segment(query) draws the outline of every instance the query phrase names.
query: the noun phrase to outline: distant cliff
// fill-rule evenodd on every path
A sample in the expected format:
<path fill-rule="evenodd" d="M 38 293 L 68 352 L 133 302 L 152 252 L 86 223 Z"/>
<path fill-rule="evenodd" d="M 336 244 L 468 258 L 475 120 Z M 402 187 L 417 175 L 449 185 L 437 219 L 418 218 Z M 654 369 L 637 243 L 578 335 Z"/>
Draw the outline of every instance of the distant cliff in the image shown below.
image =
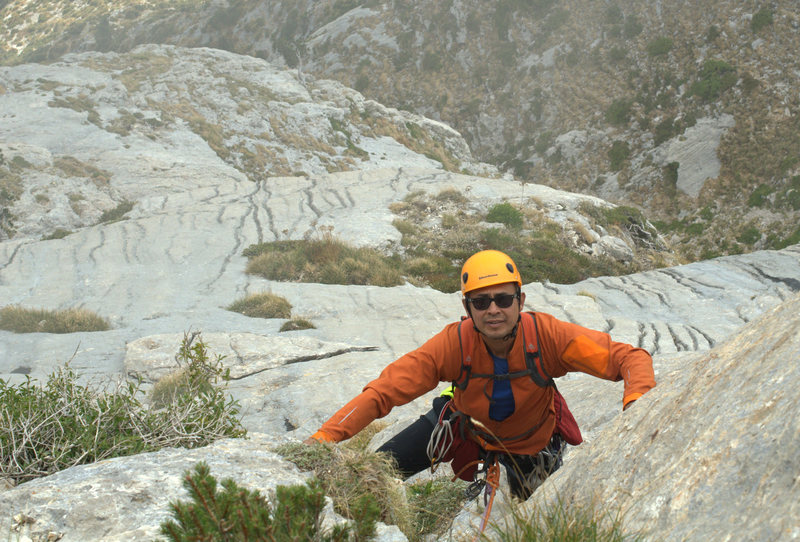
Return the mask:
<path fill-rule="evenodd" d="M 691 260 L 800 243 L 800 144 L 797 55 L 800 23 L 794 2 L 785 0 L 752 6 L 726 0 L 663 3 L 532 0 L 387 2 L 375 0 L 338 0 L 274 2 L 255 0 L 157 2 L 125 1 L 113 5 L 33 0 L 10 2 L 2 9 L 0 36 L 3 63 L 51 62 L 72 51 L 127 51 L 145 42 L 225 49 L 282 63 L 318 78 L 334 79 L 383 104 L 441 120 L 462 133 L 475 156 L 529 181 L 596 195 L 609 201 L 640 206 L 679 251 Z"/>

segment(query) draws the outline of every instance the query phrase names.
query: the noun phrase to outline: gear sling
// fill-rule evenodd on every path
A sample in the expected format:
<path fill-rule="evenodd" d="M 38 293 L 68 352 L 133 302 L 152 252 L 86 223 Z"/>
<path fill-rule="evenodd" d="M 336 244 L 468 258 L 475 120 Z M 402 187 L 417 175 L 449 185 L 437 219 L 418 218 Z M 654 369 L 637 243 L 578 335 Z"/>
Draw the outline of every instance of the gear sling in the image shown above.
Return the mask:
<path fill-rule="evenodd" d="M 529 376 L 538 387 L 552 387 L 554 392 L 553 404 L 556 416 L 556 426 L 554 431 L 568 444 L 577 445 L 583 441 L 580 430 L 563 397 L 558 390 L 552 377 L 547 374 L 542 361 L 539 343 L 538 326 L 534 312 L 523 312 L 520 316 L 520 326 L 525 352 L 525 361 L 526 369 L 503 375 L 472 373 L 471 356 L 475 334 L 462 332 L 462 325 L 469 319 L 465 318 L 459 323 L 458 329 L 462 363 L 458 379 L 453 382 L 453 390 L 465 390 L 471 378 L 512 379 Z M 481 459 L 481 450 L 503 452 L 502 440 L 483 432 L 469 416 L 455 410 L 451 401 L 442 410 L 428 446 L 428 456 L 434 469 L 438 463 L 449 461 L 456 476 L 467 481 L 473 481 Z M 534 432 L 540 426 L 536 425 L 525 433 L 511 438 L 522 438 Z M 536 337 L 535 342 L 526 340 L 526 337 Z M 448 419 L 444 419 L 447 412 L 452 413 Z"/>

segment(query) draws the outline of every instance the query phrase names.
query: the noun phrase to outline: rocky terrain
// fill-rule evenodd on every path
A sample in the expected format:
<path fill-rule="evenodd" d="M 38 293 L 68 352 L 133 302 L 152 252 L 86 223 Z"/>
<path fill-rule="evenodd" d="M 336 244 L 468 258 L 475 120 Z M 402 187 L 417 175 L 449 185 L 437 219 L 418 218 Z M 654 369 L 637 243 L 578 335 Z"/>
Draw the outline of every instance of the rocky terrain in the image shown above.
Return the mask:
<path fill-rule="evenodd" d="M 527 181 L 597 195 L 611 202 L 640 206 L 687 261 L 768 248 L 781 248 L 800 241 L 797 225 L 800 208 L 800 150 L 797 84 L 798 17 L 795 4 L 788 0 L 746 5 L 728 0 L 644 3 L 627 0 L 600 3 L 587 0 L 455 0 L 406 3 L 372 0 L 336 0 L 280 2 L 187 0 L 178 2 L 128 0 L 115 3 L 19 0 L 1 5 L 0 58 L 4 64 L 53 61 L 71 51 L 128 51 L 143 43 L 165 43 L 195 47 L 212 47 L 268 59 L 322 79 L 335 79 L 377 102 L 442 121 L 460 131 L 475 156 Z"/>
<path fill-rule="evenodd" d="M 62 334 L 0 332 L 0 378 L 11 383 L 43 378 L 68 361 L 85 382 L 112 383 L 136 377 L 148 385 L 173 368 L 176 345 L 187 330 L 199 331 L 232 371 L 231 392 L 240 402 L 250 438 L 225 440 L 197 450 L 170 449 L 78 467 L 0 491 L 0 527 L 21 526 L 26 537 L 62 533 L 61 540 L 151 540 L 168 514 L 168 501 L 184 495 L 179 478 L 192 464 L 205 459 L 217 477 L 237 477 L 244 485 L 264 491 L 305 477 L 271 451 L 276 444 L 304 439 L 389 362 L 461 315 L 459 295 L 410 284 L 390 287 L 274 282 L 245 273 L 244 249 L 252 243 L 308 237 L 329 230 L 356 245 L 399 251 L 402 237 L 390 207 L 413 193 L 458 190 L 476 214 L 503 200 L 532 207 L 565 230 L 588 231 L 584 245 L 612 236 L 634 254 L 641 250 L 625 231 L 605 231 L 586 219 L 583 204 L 611 207 L 597 198 L 519 181 L 473 158 L 463 137 L 442 123 L 383 106 L 342 85 L 273 66 L 263 60 L 213 49 L 143 46 L 129 53 L 86 53 L 66 56 L 57 62 L 0 68 L 0 139 L 9 224 L 0 246 L 0 303 L 52 309 L 83 307 L 110 319 L 111 331 Z M 715 533 L 746 540 L 799 538 L 797 440 L 797 295 L 800 290 L 800 247 L 791 246 L 613 277 L 597 277 L 569 285 L 526 281 L 527 307 L 612 333 L 615 338 L 647 348 L 654 354 L 658 387 L 622 415 L 621 385 L 572 374 L 559 384 L 583 430 L 586 444 L 569 451 L 567 465 L 548 485 L 570 500 L 588 494 L 630 510 L 633 527 L 657 526 L 650 539 L 687 540 Z M 312 320 L 316 329 L 280 333 L 281 319 L 248 318 L 225 308 L 246 293 L 274 292 L 290 300 L 293 313 Z M 380 440 L 427 409 L 428 396 L 390 414 Z M 469 509 L 454 526 L 453 539 L 472 538 Z M 380 540 L 403 540 L 396 528 L 382 527 Z M 748 517 L 745 525 L 724 518 Z"/>

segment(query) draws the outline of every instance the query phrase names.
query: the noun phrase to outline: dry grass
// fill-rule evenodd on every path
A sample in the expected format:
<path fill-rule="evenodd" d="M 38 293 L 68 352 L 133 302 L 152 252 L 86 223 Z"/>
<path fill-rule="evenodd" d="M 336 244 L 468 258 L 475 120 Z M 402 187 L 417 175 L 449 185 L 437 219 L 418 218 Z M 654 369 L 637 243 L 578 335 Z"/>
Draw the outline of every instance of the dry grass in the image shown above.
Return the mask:
<path fill-rule="evenodd" d="M 81 332 L 106 331 L 111 327 L 106 319 L 86 309 L 77 309 L 73 308 L 59 311 L 27 308 L 17 305 L 10 305 L 0 309 L 0 328 L 17 333 L 55 333 L 59 334 Z"/>
<path fill-rule="evenodd" d="M 62 156 L 55 158 L 53 162 L 55 167 L 59 169 L 68 177 L 76 177 L 89 178 L 98 186 L 107 186 L 113 174 L 111 173 L 81 161 L 71 156 Z"/>
<path fill-rule="evenodd" d="M 537 506 L 531 509 L 520 506 L 511 507 L 511 513 L 501 522 L 492 524 L 500 541 L 505 542 L 525 542 L 533 540 L 556 542 L 641 542 L 645 538 L 639 533 L 628 533 L 624 527 L 621 513 L 614 514 L 613 507 L 609 507 L 607 503 L 590 503 L 579 506 L 574 503 L 567 503 L 557 499 L 543 506 Z"/>
<path fill-rule="evenodd" d="M 246 269 L 247 273 L 259 275 L 271 280 L 321 283 L 326 284 L 355 284 L 362 285 L 395 286 L 403 283 L 403 279 L 393 262 L 373 249 L 353 247 L 327 233 L 318 239 L 274 242 L 251 246 L 244 252 L 250 259 Z"/>
<path fill-rule="evenodd" d="M 303 318 L 295 317 L 281 325 L 279 332 L 295 331 L 299 330 L 310 329 L 315 329 L 316 327 L 311 321 Z"/>
<path fill-rule="evenodd" d="M 275 294 L 264 292 L 266 293 L 251 294 L 231 304 L 226 310 L 237 312 L 249 317 L 262 318 L 290 318 L 292 305 L 284 298 Z"/>
<path fill-rule="evenodd" d="M 408 509 L 405 491 L 398 477 L 393 461 L 385 455 L 368 452 L 364 448 L 352 443 L 341 446 L 319 443 L 311 446 L 297 443 L 280 446 L 276 451 L 297 465 L 301 470 L 312 471 L 321 482 L 327 495 L 333 499 L 335 511 L 346 517 L 353 517 L 350 510 L 356 502 L 367 494 L 375 499 L 381 510 L 381 520 L 387 523 L 397 525 L 405 532 L 410 529 L 411 516 Z"/>

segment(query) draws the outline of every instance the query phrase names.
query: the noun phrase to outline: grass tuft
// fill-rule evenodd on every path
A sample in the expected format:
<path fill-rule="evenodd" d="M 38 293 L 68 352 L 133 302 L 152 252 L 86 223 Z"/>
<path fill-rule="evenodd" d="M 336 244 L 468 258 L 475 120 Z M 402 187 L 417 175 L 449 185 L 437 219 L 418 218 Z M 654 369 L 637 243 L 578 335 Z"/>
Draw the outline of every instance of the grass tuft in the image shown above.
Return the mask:
<path fill-rule="evenodd" d="M 27 308 L 17 305 L 10 305 L 0 309 L 0 329 L 20 333 L 55 333 L 59 334 L 81 332 L 105 331 L 111 328 L 106 319 L 86 309 L 69 309 L 57 311 L 42 309 Z"/>
<path fill-rule="evenodd" d="M 249 317 L 264 318 L 290 318 L 292 305 L 284 298 L 275 294 L 269 293 L 260 293 L 247 296 L 231 304 L 226 310 L 237 312 Z"/>
<path fill-rule="evenodd" d="M 326 233 L 321 239 L 282 241 L 252 245 L 245 250 L 244 255 L 251 258 L 245 271 L 272 280 L 306 282 L 329 284 L 347 284 L 389 286 L 397 286 L 404 282 L 402 276 L 390 260 L 374 249 L 354 247 Z"/>
<path fill-rule="evenodd" d="M 502 542 L 521 542 L 533 540 L 543 540 L 559 542 L 641 542 L 644 538 L 637 533 L 629 533 L 625 532 L 621 515 L 610 513 L 607 508 L 595 505 L 577 506 L 558 499 L 544 506 L 536 506 L 529 510 L 519 506 L 512 507 L 510 515 L 500 524 L 492 524 Z"/>
<path fill-rule="evenodd" d="M 281 325 L 279 332 L 294 331 L 308 329 L 316 329 L 316 326 L 310 321 L 306 319 L 298 317 L 295 317 Z"/>

